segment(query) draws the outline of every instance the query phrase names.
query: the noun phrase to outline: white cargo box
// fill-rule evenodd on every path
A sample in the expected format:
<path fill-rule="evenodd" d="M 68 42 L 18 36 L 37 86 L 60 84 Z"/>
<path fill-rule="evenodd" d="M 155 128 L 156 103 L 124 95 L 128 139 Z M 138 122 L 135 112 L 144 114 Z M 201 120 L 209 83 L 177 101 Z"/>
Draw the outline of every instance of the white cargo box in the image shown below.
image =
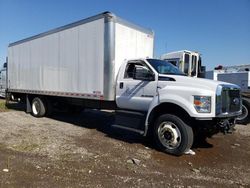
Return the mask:
<path fill-rule="evenodd" d="M 212 70 L 206 72 L 206 78 L 209 79 L 221 81 L 231 83 L 239 86 L 240 87 L 242 92 L 250 92 L 250 72 L 246 71 L 234 72 L 227 72 L 224 70 Z"/>
<path fill-rule="evenodd" d="M 220 81 L 222 81 L 232 83 L 238 85 L 240 88 L 241 86 L 241 91 L 244 92 L 250 92 L 250 76 L 249 72 L 236 72 L 234 73 L 222 73 L 217 75 L 217 79 Z"/>
<path fill-rule="evenodd" d="M 130 23 L 108 12 L 106 12 L 47 32 L 16 42 L 9 45 L 8 52 L 8 91 L 13 92 L 28 93 L 83 98 L 107 100 L 114 100 L 115 94 L 115 81 L 120 65 L 125 59 L 138 58 L 153 57 L 153 46 L 154 36 L 152 31 L 143 28 Z"/>

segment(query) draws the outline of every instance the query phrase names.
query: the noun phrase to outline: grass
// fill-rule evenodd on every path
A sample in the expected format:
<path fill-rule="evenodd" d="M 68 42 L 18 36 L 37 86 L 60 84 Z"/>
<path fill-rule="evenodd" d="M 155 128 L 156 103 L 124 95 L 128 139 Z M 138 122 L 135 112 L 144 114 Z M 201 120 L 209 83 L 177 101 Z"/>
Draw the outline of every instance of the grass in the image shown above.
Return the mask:
<path fill-rule="evenodd" d="M 5 105 L 5 100 L 4 99 L 0 99 L 0 112 L 4 112 L 8 111 L 8 109 Z"/>

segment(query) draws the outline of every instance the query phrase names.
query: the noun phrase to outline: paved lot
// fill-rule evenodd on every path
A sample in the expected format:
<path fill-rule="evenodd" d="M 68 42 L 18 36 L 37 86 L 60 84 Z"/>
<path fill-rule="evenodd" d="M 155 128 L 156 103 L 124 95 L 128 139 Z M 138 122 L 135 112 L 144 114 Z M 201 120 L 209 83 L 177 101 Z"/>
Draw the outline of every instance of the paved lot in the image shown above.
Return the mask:
<path fill-rule="evenodd" d="M 72 115 L 63 113 L 59 113 L 50 118 L 35 118 L 25 112 L 12 110 L 7 112 L 0 112 L 0 187 L 182 187 L 186 186 L 197 187 L 250 187 L 250 126 L 236 126 L 236 132 L 230 135 L 219 134 L 207 140 L 209 144 L 205 145 L 201 145 L 194 149 L 196 156 L 186 155 L 180 157 L 176 157 L 165 154 L 155 150 L 147 140 L 138 135 L 111 128 L 110 123 L 113 118 L 113 114 L 108 112 L 86 111 L 79 115 Z"/>

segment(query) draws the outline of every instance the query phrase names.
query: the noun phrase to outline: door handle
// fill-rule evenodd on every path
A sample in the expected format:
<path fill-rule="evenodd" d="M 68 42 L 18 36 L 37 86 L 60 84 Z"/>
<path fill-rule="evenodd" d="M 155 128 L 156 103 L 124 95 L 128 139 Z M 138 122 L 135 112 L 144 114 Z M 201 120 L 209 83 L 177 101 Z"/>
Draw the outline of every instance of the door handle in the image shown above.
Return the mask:
<path fill-rule="evenodd" d="M 121 89 L 123 89 L 124 83 L 122 82 L 120 82 L 119 87 Z"/>

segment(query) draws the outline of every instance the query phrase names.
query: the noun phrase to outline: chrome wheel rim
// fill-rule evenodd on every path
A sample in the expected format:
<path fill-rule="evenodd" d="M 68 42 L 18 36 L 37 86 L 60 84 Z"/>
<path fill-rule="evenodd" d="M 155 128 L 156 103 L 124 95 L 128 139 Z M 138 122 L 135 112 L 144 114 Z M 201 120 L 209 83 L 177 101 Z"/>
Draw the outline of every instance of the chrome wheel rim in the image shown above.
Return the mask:
<path fill-rule="evenodd" d="M 162 122 L 159 127 L 158 130 L 158 137 L 160 141 L 166 148 L 171 149 L 177 149 L 181 142 L 181 134 L 179 129 L 174 123 L 170 122 Z"/>
<path fill-rule="evenodd" d="M 36 101 L 34 101 L 32 105 L 32 110 L 33 114 L 37 115 L 39 112 L 40 106 L 38 102 Z"/>

